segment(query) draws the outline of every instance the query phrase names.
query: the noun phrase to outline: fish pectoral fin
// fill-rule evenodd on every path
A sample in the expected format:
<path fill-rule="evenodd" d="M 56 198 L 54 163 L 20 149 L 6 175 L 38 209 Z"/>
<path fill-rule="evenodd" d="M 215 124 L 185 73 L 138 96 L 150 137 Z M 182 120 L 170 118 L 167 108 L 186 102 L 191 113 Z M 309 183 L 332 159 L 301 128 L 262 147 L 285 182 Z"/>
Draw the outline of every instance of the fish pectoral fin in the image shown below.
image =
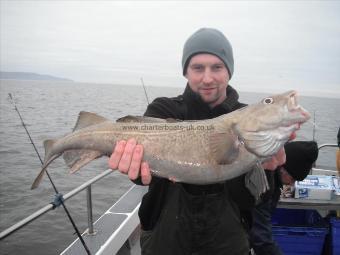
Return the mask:
<path fill-rule="evenodd" d="M 280 135 L 275 133 L 277 132 L 244 132 L 241 138 L 244 142 L 246 148 L 251 152 L 259 157 L 268 157 L 274 155 L 282 145 L 282 142 L 279 136 Z"/>
<path fill-rule="evenodd" d="M 231 132 L 226 132 L 222 133 L 215 133 L 210 136 L 210 140 L 209 143 L 212 154 L 218 164 L 229 164 L 235 160 L 238 156 L 239 152 L 239 142 L 236 136 Z"/>
<path fill-rule="evenodd" d="M 90 150 L 68 150 L 63 153 L 63 157 L 65 161 L 65 162 L 70 168 L 70 172 L 73 173 L 77 171 L 82 167 L 89 163 L 91 161 L 102 156 L 102 154 L 100 151 Z"/>
<path fill-rule="evenodd" d="M 73 130 L 74 131 L 93 125 L 101 123 L 109 120 L 101 116 L 94 113 L 82 111 L 79 114 L 77 122 Z"/>
<path fill-rule="evenodd" d="M 269 187 L 266 175 L 264 170 L 261 164 L 259 163 L 254 166 L 252 170 L 247 173 L 245 177 L 245 185 L 250 192 L 254 197 L 257 202 L 262 194 L 266 192 L 269 188 Z"/>

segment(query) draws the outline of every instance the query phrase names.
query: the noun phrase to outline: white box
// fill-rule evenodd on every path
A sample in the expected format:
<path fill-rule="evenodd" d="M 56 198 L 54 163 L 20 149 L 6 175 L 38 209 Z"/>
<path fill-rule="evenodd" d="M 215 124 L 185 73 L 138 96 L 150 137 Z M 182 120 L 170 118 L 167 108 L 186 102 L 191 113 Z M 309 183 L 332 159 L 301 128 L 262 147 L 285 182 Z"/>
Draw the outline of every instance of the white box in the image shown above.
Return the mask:
<path fill-rule="evenodd" d="M 335 195 L 340 196 L 340 177 L 334 176 L 333 177 L 334 193 Z"/>
<path fill-rule="evenodd" d="M 332 194 L 334 189 L 333 180 L 332 176 L 314 175 L 309 175 L 302 181 L 296 181 L 295 184 L 295 198 L 313 199 L 326 200 L 331 200 L 332 198 Z"/>

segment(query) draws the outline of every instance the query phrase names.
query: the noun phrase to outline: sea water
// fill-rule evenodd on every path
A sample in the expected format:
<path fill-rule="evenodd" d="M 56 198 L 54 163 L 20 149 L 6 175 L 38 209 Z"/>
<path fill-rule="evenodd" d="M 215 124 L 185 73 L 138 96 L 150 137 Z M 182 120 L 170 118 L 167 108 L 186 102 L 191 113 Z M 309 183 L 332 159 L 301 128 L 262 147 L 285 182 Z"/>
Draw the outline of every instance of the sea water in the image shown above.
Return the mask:
<path fill-rule="evenodd" d="M 30 191 L 30 187 L 41 167 L 40 162 L 13 106 L 8 99 L 8 93 L 11 93 L 38 150 L 43 158 L 44 152 L 42 144 L 44 140 L 59 137 L 72 131 L 80 111 L 94 112 L 113 120 L 126 115 L 142 115 L 146 109 L 147 101 L 142 86 L 123 86 L 107 84 L 91 84 L 68 82 L 0 80 L 0 232 L 53 201 L 54 191 L 46 177 L 38 188 Z M 63 209 L 59 207 L 34 221 L 0 242 L 0 254 L 58 254 L 70 244 L 77 236 Z M 315 118 L 315 126 L 312 121 L 305 124 L 298 133 L 297 140 L 311 140 L 315 130 L 314 138 L 319 144 L 328 143 L 336 143 L 336 137 L 340 122 L 340 100 L 336 99 L 312 97 L 301 97 L 299 101 Z M 75 174 L 71 175 L 60 157 L 49 166 L 49 172 L 60 193 L 65 194 L 108 168 L 106 157 L 92 162 Z M 132 184 L 127 177 L 119 173 L 114 172 L 92 186 L 93 210 L 95 220 L 110 207 Z M 86 199 L 86 193 L 82 192 L 65 203 L 81 233 L 87 228 Z M 182 88 L 147 87 L 147 94 L 150 101 L 159 96 L 173 97 L 183 93 L 184 84 Z M 317 164 L 335 166 L 335 149 L 327 149 L 321 151 Z M 246 103 L 253 103 L 268 95 L 255 93 L 240 92 L 240 101 Z"/>

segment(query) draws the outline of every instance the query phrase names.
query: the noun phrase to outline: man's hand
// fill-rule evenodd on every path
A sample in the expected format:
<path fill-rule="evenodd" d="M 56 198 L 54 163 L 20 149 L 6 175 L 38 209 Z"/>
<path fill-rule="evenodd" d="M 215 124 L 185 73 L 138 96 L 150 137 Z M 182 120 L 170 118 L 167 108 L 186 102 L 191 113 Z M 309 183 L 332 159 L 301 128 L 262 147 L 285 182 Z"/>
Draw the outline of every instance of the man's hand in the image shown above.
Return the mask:
<path fill-rule="evenodd" d="M 283 147 L 280 151 L 269 160 L 263 163 L 262 162 L 262 167 L 267 170 L 271 170 L 273 171 L 279 166 L 283 165 L 286 161 L 286 156 L 284 148 Z"/>
<path fill-rule="evenodd" d="M 111 169 L 118 169 L 122 173 L 128 175 L 131 180 L 136 180 L 140 175 L 141 180 L 144 185 L 149 185 L 151 181 L 151 175 L 149 166 L 147 162 L 142 161 L 143 155 L 143 145 L 137 144 L 135 139 L 130 139 L 127 141 L 118 141 L 112 154 L 108 162 Z"/>

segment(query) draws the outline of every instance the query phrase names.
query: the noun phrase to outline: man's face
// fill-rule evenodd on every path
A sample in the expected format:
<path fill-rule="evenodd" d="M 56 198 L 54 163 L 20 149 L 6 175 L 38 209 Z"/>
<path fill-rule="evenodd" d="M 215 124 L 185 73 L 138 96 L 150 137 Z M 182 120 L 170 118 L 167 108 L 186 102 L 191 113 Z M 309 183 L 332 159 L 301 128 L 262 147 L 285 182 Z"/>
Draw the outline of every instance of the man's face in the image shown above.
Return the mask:
<path fill-rule="evenodd" d="M 189 85 L 192 90 L 200 95 L 203 101 L 208 104 L 212 108 L 219 104 L 223 102 L 226 97 L 226 90 L 230 77 L 227 69 L 222 60 L 215 55 L 202 53 L 196 55 L 191 58 L 187 68 L 186 77 Z"/>

